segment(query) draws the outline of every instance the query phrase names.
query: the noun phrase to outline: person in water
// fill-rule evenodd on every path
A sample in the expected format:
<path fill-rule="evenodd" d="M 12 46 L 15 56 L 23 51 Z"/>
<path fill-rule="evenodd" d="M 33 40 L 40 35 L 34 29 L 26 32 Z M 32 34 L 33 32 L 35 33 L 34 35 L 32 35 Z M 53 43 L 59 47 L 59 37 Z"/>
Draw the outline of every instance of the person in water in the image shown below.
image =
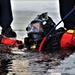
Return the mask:
<path fill-rule="evenodd" d="M 28 32 L 28 36 L 29 37 L 25 38 L 25 45 L 29 48 L 31 48 L 32 45 L 36 44 L 38 49 L 38 47 L 39 47 L 42 40 L 48 33 L 55 25 L 54 21 L 51 19 L 52 18 L 48 16 L 47 18 L 47 13 L 42 13 L 42 14 L 37 16 L 30 24 L 27 28 L 26 28 Z M 75 48 L 75 41 L 74 43 L 75 39 L 74 36 L 75 38 L 75 31 L 73 30 L 67 30 L 63 27 L 60 27 L 60 28 L 56 30 L 56 29 L 51 33 L 47 40 L 44 44 L 42 50 L 47 51 L 54 52 L 60 49 L 61 48 L 66 48 L 70 49 Z M 41 29 L 41 33 L 40 31 Z M 35 37 L 36 35 L 36 39 Z"/>

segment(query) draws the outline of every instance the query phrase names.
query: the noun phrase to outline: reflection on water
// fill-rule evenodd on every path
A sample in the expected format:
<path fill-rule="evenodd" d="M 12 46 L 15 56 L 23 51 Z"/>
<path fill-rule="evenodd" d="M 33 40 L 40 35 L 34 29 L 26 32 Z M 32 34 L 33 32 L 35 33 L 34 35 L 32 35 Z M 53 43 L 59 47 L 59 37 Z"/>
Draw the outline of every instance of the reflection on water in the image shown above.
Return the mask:
<path fill-rule="evenodd" d="M 1 60 L 0 58 L 0 75 L 7 75 L 8 71 L 7 69 L 8 65 L 8 62 L 11 60 Z"/>
<path fill-rule="evenodd" d="M 6 53 L 1 56 L 0 59 L 1 57 L 0 64 L 0 75 L 70 75 L 68 74 L 61 74 L 60 72 L 56 74 L 53 70 L 57 68 L 57 66 L 61 64 L 61 61 L 62 57 L 57 53 L 49 54 L 51 53 L 47 54 L 43 54 L 35 52 L 30 52 L 26 51 L 25 53 L 21 55 L 22 54 L 10 54 Z M 64 58 L 66 55 L 65 53 L 65 55 Z"/>
<path fill-rule="evenodd" d="M 0 75 L 44 75 L 44 74 L 48 75 L 48 74 L 47 70 L 51 68 L 52 70 L 52 68 L 56 68 L 56 67 L 59 63 L 61 61 L 56 61 L 58 60 L 54 59 L 55 57 L 51 59 L 50 60 L 50 56 L 42 54 L 39 53 L 39 54 L 35 52 L 31 53 L 33 52 L 26 52 L 25 54 L 21 55 L 10 55 L 10 54 L 7 56 L 11 58 L 9 59 L 7 59 L 1 60 L 1 67 L 0 68 L 1 72 L 0 70 L 1 74 Z M 51 66 L 52 65 L 54 66 Z"/>
<path fill-rule="evenodd" d="M 27 69 L 29 65 L 29 62 L 25 60 L 12 60 L 12 63 L 14 64 L 12 64 L 8 67 L 9 73 L 11 75 L 13 74 L 18 75 L 31 75 L 31 74 Z M 12 71 L 14 72 L 11 72 Z"/>

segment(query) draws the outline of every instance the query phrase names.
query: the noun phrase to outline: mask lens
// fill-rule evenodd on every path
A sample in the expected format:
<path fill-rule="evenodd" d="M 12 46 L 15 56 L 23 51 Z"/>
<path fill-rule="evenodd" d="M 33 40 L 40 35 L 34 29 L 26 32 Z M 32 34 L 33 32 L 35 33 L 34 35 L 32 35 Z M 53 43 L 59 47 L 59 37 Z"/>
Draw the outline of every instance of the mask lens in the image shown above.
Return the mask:
<path fill-rule="evenodd" d="M 38 33 L 42 32 L 43 29 L 41 25 L 39 24 L 41 23 L 36 23 L 29 25 L 28 29 L 28 33 L 32 35 L 35 39 L 38 39 L 42 36 Z"/>

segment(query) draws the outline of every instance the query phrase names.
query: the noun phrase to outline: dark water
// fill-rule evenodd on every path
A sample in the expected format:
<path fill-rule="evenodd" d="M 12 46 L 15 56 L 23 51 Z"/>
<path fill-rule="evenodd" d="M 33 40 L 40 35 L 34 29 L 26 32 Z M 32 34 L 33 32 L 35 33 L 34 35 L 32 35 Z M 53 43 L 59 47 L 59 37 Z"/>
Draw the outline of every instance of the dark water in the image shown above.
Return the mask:
<path fill-rule="evenodd" d="M 46 55 L 36 53 L 32 53 L 28 52 L 23 55 L 7 55 L 9 56 L 13 59 L 6 59 L 2 60 L 1 65 L 2 73 L 7 73 L 3 75 L 8 75 L 6 74 L 11 75 L 47 75 L 51 73 L 49 72 L 48 74 L 48 69 L 52 69 L 56 68 L 56 66 L 60 64 L 60 59 L 58 62 L 57 59 L 52 59 L 54 58 L 50 59 L 49 56 L 48 54 L 48 56 Z"/>
<path fill-rule="evenodd" d="M 33 51 L 27 51 L 24 49 L 20 50 L 17 48 L 10 49 L 8 46 L 0 45 L 0 75 L 75 75 L 75 54 L 74 54 L 70 56 L 73 52 L 69 52 L 68 50 L 63 52 L 61 53 L 63 54 L 57 53 L 40 53 Z M 17 39 L 22 39 L 20 40 L 24 41 L 24 37 L 26 36 L 26 29 L 25 31 L 26 26 L 30 23 L 30 21 L 34 19 L 36 16 L 37 15 L 43 12 L 48 11 L 49 15 L 50 16 L 51 16 L 56 23 L 60 20 L 57 5 L 58 7 L 58 1 L 53 0 L 53 1 L 51 0 L 51 2 L 49 1 L 45 2 L 47 1 L 41 2 L 43 1 L 35 2 L 36 1 L 32 2 L 28 1 L 29 2 L 25 1 L 24 2 L 18 1 L 19 2 L 15 1 L 13 2 L 14 6 L 13 4 L 14 9 L 13 7 L 13 13 L 14 19 L 12 25 L 13 29 L 16 31 L 17 35 Z M 38 4 L 39 6 L 39 7 L 37 6 Z M 7 51 L 8 49 L 8 53 Z M 12 49 L 12 53 L 11 51 Z M 71 57 L 68 57 L 69 56 Z"/>
<path fill-rule="evenodd" d="M 57 69 L 58 66 L 61 65 L 61 61 L 65 59 L 64 58 L 68 57 L 71 53 L 70 51 L 70 54 L 67 54 L 65 51 L 64 54 L 60 55 L 59 52 L 55 53 L 39 53 L 35 51 L 28 51 L 24 49 L 20 50 L 16 48 L 12 48 L 12 52 L 9 51 L 8 53 L 4 52 L 6 53 L 2 52 L 0 55 L 0 75 L 72 75 L 68 73 L 55 72 L 54 69 Z"/>

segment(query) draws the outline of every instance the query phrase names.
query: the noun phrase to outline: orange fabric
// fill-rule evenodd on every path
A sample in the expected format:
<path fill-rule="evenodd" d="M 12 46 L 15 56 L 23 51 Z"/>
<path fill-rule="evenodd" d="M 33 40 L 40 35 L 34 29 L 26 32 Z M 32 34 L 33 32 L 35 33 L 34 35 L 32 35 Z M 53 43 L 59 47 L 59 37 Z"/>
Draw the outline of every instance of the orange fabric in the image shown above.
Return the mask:
<path fill-rule="evenodd" d="M 16 40 L 11 39 L 7 38 L 2 38 L 1 43 L 4 44 L 12 46 L 15 44 Z"/>
<path fill-rule="evenodd" d="M 66 48 L 70 48 L 75 47 L 75 34 L 72 34 L 65 32 L 62 37 L 60 42 L 60 46 Z"/>

